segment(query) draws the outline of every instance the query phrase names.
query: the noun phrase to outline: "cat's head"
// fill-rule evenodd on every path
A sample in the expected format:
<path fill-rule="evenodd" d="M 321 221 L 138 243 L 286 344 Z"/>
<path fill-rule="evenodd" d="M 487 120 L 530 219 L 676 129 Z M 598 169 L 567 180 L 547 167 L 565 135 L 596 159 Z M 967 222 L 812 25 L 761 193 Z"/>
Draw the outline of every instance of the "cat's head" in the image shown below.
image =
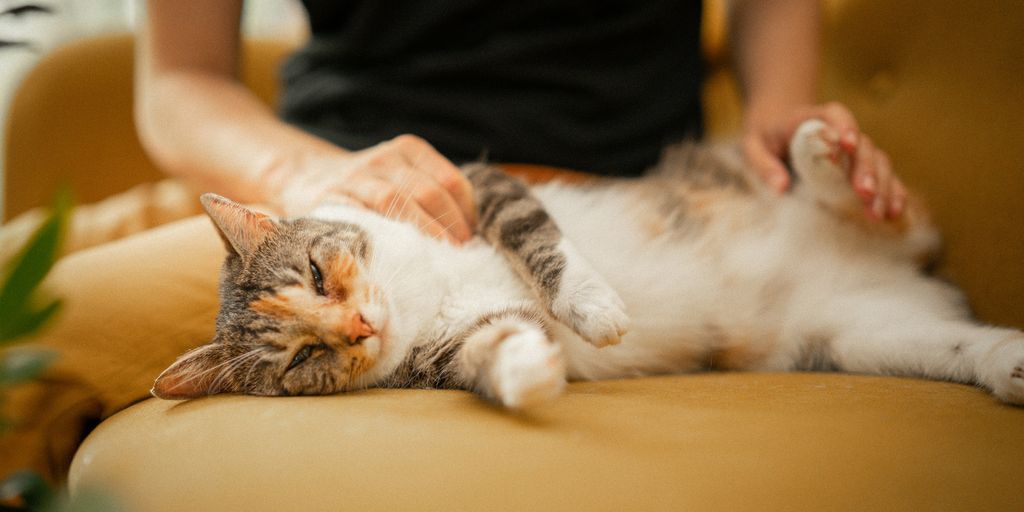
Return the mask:
<path fill-rule="evenodd" d="M 366 229 L 354 223 L 321 221 L 313 219 L 280 220 L 212 194 L 205 194 L 201 200 L 229 250 L 221 276 L 221 306 L 213 341 L 182 356 L 158 377 L 151 393 L 162 398 L 182 399 L 217 393 L 238 393 L 266 395 L 328 394 L 355 387 L 373 368 L 388 340 L 388 309 L 383 292 L 366 270 L 374 252 Z"/>

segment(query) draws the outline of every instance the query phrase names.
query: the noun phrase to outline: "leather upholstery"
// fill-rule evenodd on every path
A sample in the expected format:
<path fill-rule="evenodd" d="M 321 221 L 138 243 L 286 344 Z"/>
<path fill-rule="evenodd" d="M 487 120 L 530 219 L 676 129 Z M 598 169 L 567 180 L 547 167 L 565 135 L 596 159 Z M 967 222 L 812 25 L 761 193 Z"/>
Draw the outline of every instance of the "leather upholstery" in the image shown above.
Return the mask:
<path fill-rule="evenodd" d="M 499 412 L 467 393 L 446 391 L 378 390 L 328 397 L 259 398 L 234 396 L 183 402 L 149 400 L 107 420 L 91 435 L 76 458 L 69 477 L 73 488 L 102 485 L 115 489 L 128 510 L 477 510 L 481 511 L 810 510 L 1020 510 L 1024 502 L 1018 463 L 1024 455 L 1024 411 L 997 404 L 982 392 L 966 386 L 881 377 L 798 374 L 705 374 L 699 375 L 571 384 L 566 396 L 536 413 L 517 415 Z"/>

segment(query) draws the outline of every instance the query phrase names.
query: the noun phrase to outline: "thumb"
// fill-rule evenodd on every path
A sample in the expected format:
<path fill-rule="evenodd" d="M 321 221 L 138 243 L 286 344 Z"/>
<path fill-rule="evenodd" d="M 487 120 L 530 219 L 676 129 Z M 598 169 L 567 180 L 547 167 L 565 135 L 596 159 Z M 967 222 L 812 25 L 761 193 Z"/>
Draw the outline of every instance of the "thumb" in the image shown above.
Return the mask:
<path fill-rule="evenodd" d="M 791 179 L 788 172 L 779 157 L 770 151 L 758 137 L 752 136 L 746 139 L 744 143 L 744 153 L 748 163 L 769 188 L 780 194 L 789 189 Z"/>

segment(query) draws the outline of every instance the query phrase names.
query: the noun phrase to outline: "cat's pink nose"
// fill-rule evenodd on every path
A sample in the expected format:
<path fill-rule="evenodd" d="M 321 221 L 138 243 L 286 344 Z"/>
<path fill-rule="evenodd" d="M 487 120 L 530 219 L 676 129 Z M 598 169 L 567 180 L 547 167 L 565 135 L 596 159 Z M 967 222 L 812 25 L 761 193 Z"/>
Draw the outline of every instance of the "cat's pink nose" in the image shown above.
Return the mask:
<path fill-rule="evenodd" d="M 354 312 L 350 322 L 348 332 L 351 338 L 355 339 L 363 337 L 367 337 L 375 333 L 373 329 L 360 313 Z"/>

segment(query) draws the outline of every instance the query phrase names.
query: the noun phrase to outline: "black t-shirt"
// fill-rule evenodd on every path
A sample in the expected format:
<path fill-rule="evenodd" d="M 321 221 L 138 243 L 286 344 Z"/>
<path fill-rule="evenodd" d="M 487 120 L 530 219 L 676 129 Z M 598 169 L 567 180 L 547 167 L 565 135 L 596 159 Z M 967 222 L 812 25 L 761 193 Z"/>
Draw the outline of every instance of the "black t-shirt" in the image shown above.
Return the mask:
<path fill-rule="evenodd" d="M 380 0 L 303 0 L 311 20 L 312 40 L 289 60 L 283 69 L 282 115 L 285 120 L 348 149 L 361 149 L 404 133 L 418 134 L 456 163 L 486 157 L 490 161 L 544 164 L 605 174 L 636 174 L 655 163 L 663 146 L 686 136 L 699 137 L 701 128 L 700 0 L 519 0 Z"/>

